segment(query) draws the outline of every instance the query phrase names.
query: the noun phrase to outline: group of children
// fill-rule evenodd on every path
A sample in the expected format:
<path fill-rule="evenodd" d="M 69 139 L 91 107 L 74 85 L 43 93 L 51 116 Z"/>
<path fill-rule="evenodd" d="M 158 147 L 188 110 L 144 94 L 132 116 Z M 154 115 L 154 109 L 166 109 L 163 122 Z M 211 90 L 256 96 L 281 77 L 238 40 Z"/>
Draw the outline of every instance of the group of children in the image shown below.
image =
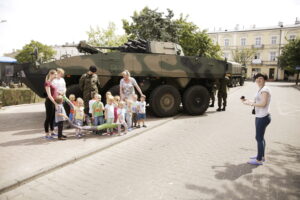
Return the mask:
<path fill-rule="evenodd" d="M 132 99 L 125 99 L 125 101 L 121 101 L 119 96 L 113 96 L 109 90 L 106 94 L 106 103 L 105 107 L 101 100 L 101 95 L 96 93 L 92 93 L 92 98 L 89 102 L 89 114 L 85 116 L 84 109 L 84 103 L 83 99 L 78 96 L 77 100 L 74 94 L 69 95 L 69 100 L 67 97 L 59 95 L 55 100 L 58 105 L 56 109 L 55 121 L 58 126 L 58 138 L 63 140 L 67 137 L 62 134 L 63 125 L 63 121 L 67 119 L 73 124 L 76 130 L 75 132 L 77 138 L 81 138 L 84 134 L 82 133 L 84 122 L 89 126 L 93 126 L 93 132 L 97 134 L 108 135 L 112 135 L 116 133 L 112 127 L 116 126 L 108 126 L 115 124 L 121 124 L 125 129 L 123 133 L 118 133 L 121 135 L 125 134 L 130 131 L 134 128 L 146 127 L 145 123 L 146 115 L 146 105 L 145 96 L 140 97 L 140 101 L 138 101 L 137 95 L 134 95 Z M 63 107 L 63 102 L 66 101 L 70 106 L 70 113 L 68 118 Z M 106 126 L 101 127 L 110 127 L 104 132 L 96 129 L 95 127 L 100 127 L 105 124 Z"/>

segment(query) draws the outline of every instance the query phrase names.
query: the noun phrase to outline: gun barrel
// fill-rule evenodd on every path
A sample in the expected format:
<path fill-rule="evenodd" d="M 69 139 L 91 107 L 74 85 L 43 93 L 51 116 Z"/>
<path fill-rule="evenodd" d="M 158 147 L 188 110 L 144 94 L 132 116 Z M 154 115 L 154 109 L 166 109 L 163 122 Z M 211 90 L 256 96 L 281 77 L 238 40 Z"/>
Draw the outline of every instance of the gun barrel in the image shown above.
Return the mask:
<path fill-rule="evenodd" d="M 115 50 L 119 50 L 122 48 L 120 47 L 94 47 L 98 49 L 102 49 Z"/>

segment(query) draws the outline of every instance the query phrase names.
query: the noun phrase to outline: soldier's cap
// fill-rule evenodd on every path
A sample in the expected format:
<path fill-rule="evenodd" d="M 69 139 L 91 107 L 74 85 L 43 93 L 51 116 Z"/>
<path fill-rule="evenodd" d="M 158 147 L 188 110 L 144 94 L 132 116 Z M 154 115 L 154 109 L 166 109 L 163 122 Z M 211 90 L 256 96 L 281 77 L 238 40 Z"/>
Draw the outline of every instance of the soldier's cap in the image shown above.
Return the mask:
<path fill-rule="evenodd" d="M 97 67 L 95 66 L 90 66 L 89 68 L 89 72 L 90 71 L 94 73 L 97 72 Z"/>
<path fill-rule="evenodd" d="M 257 73 L 254 77 L 254 81 L 255 80 L 260 77 L 261 77 L 265 80 L 268 80 L 268 76 L 265 74 L 261 73 Z"/>

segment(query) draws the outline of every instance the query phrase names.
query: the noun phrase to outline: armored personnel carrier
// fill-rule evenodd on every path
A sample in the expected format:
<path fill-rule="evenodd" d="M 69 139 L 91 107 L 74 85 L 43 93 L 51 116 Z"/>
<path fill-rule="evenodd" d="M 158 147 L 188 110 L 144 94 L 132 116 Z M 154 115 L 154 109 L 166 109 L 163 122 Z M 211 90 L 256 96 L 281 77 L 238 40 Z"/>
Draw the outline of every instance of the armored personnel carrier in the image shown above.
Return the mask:
<path fill-rule="evenodd" d="M 193 115 L 201 115 L 207 110 L 209 103 L 209 93 L 215 80 L 222 78 L 227 74 L 233 74 L 231 69 L 240 68 L 242 67 L 236 63 L 231 63 L 223 60 L 219 60 L 195 56 L 184 56 L 181 46 L 177 44 L 169 42 L 147 41 L 139 39 L 140 40 L 130 40 L 122 46 L 116 47 L 99 47 L 91 46 L 82 40 L 77 46 L 78 50 L 86 55 L 67 57 L 63 59 L 50 62 L 37 64 L 31 63 L 24 65 L 23 69 L 26 76 L 26 84 L 41 97 L 45 97 L 46 95 L 44 88 L 45 77 L 49 69 L 58 68 L 63 68 L 65 71 L 65 78 L 67 86 L 67 94 L 74 93 L 77 97 L 82 95 L 82 91 L 79 88 L 79 80 L 82 74 L 86 73 L 91 65 L 95 65 L 98 69 L 97 73 L 101 84 L 100 92 L 103 97 L 106 91 L 110 91 L 114 94 L 119 93 L 119 83 L 121 78 L 121 72 L 126 69 L 130 71 L 132 77 L 136 79 L 143 92 L 147 96 L 147 100 L 150 108 L 156 116 L 162 117 L 173 116 L 179 112 L 181 104 L 188 114 Z M 110 52 L 104 52 L 104 49 L 108 49 Z"/>

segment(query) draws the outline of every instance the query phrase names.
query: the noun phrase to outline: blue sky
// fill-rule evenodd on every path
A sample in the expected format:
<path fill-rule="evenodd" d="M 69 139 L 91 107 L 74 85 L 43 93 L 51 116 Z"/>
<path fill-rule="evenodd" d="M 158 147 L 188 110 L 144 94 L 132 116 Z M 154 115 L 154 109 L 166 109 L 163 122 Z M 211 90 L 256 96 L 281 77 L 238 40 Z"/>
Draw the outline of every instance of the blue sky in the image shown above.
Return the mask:
<path fill-rule="evenodd" d="M 208 0 L 204 1 L 200 0 L 196 1 L 188 0 L 181 1 L 167 0 L 112 0 L 108 1 L 98 0 L 15 0 L 0 0 L 0 20 L 8 20 L 4 23 L 0 23 L 0 56 L 4 53 L 10 52 L 14 49 L 20 49 L 31 40 L 36 40 L 48 45 L 63 44 L 87 39 L 86 31 L 88 31 L 90 26 L 94 27 L 98 26 L 102 28 L 106 28 L 109 22 L 113 22 L 117 25 L 118 33 L 122 34 L 123 32 L 121 19 L 129 19 L 134 11 L 139 11 L 146 6 L 152 9 L 158 8 L 159 11 L 166 12 L 167 7 L 174 11 L 176 18 L 182 13 L 189 16 L 189 20 L 195 23 L 202 29 L 217 30 L 221 27 L 223 29 L 233 29 L 237 23 L 241 27 L 248 28 L 254 24 L 258 27 L 272 26 L 277 25 L 280 20 L 285 24 L 293 24 L 297 16 L 300 20 L 300 0 L 253 0 L 249 1 L 239 0 Z"/>

